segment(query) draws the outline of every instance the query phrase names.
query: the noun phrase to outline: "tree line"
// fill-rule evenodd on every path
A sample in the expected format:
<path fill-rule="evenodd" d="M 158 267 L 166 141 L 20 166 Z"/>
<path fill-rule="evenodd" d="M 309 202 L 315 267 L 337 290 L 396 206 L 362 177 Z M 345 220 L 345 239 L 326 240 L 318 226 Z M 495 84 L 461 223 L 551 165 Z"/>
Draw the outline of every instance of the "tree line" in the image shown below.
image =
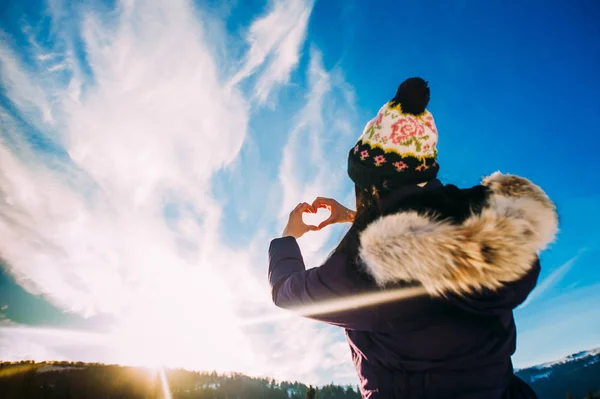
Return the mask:
<path fill-rule="evenodd" d="M 87 364 L 79 362 L 46 362 L 38 363 L 26 361 L 13 363 L 0 363 L 0 398 L 13 399 L 165 399 L 163 383 L 159 371 L 150 369 L 98 364 Z M 226 374 L 219 374 L 215 372 L 195 372 L 184 370 L 165 370 L 164 375 L 172 399 L 240 399 L 253 398 L 276 399 L 361 399 L 357 387 L 331 384 L 317 388 L 297 382 L 279 381 L 268 378 L 258 378 L 236 373 Z"/>
<path fill-rule="evenodd" d="M 0 363 L 0 399 L 165 399 L 165 394 L 160 373 L 152 369 L 107 365 L 97 363 L 89 364 L 78 362 L 44 362 L 22 361 L 24 362 Z M 253 398 L 276 399 L 361 399 L 358 387 L 331 384 L 319 387 L 307 386 L 299 382 L 279 381 L 269 378 L 257 378 L 235 373 L 229 374 L 219 374 L 215 372 L 194 372 L 183 370 L 165 370 L 164 378 L 172 399 L 240 399 Z M 585 398 L 579 393 L 575 397 L 570 393 L 565 394 L 567 399 L 599 399 L 600 393 L 588 390 Z M 561 391 L 555 391 L 548 397 L 561 398 Z"/>

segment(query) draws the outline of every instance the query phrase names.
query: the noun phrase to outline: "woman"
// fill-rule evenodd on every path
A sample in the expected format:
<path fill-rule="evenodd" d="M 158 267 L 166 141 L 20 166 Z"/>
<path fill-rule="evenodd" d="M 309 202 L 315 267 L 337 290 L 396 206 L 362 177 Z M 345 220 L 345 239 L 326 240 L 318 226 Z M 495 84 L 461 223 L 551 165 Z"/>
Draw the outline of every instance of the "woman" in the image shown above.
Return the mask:
<path fill-rule="evenodd" d="M 394 99 L 383 106 L 376 117 L 368 123 L 356 146 L 349 151 L 348 172 L 356 187 L 357 212 L 350 211 L 332 199 L 318 198 L 311 204 L 302 203 L 292 211 L 282 237 L 271 242 L 269 253 L 269 276 L 274 304 L 280 307 L 299 311 L 305 316 L 344 328 L 358 374 L 363 398 L 449 398 L 472 399 L 536 398 L 535 392 L 513 374 L 511 358 L 516 346 L 516 330 L 512 310 L 523 302 L 536 284 L 540 270 L 538 255 L 554 238 L 557 230 L 557 217 L 554 206 L 540 188 L 523 178 L 497 173 L 483 180 L 480 185 L 467 189 L 442 184 L 437 178 L 437 131 L 432 115 L 426 110 L 430 92 L 426 81 L 411 77 L 400 86 Z M 352 226 L 323 266 L 307 270 L 296 240 L 310 230 L 318 230 L 330 224 L 352 222 Z M 414 293 L 358 307 L 355 302 L 345 308 L 339 306 L 312 311 L 316 305 L 346 298 L 342 302 L 374 293 L 404 291 Z M 301 214 L 328 207 L 331 217 L 318 227 L 304 225 Z"/>

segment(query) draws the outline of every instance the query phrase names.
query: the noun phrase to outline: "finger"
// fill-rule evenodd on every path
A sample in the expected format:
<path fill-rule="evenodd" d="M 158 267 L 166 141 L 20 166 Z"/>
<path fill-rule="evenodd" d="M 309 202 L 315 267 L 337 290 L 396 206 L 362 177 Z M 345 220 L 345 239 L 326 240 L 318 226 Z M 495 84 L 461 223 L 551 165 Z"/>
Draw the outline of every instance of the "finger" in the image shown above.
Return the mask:
<path fill-rule="evenodd" d="M 310 231 L 318 231 L 319 229 L 319 227 L 312 225 L 307 225 L 307 229 Z"/>
<path fill-rule="evenodd" d="M 314 200 L 312 205 L 315 209 L 322 208 L 331 209 L 333 205 L 334 200 L 329 198 L 319 197 Z"/>
<path fill-rule="evenodd" d="M 301 211 L 302 213 L 306 212 L 315 213 L 314 210 L 313 206 L 305 202 L 300 204 L 299 203 L 299 207 L 298 211 Z"/>
<path fill-rule="evenodd" d="M 300 207 L 300 204 L 299 204 L 290 212 L 290 216 L 295 215 L 298 211 Z"/>
<path fill-rule="evenodd" d="M 334 216 L 333 215 L 331 216 L 319 224 L 318 228 L 321 229 L 335 223 L 336 221 Z"/>
<path fill-rule="evenodd" d="M 316 203 L 316 205 L 324 204 L 329 205 L 333 203 L 333 199 L 329 198 L 321 197 L 317 197 L 313 202 L 313 207 Z"/>
<path fill-rule="evenodd" d="M 299 203 L 293 210 L 292 212 L 298 212 L 304 209 L 305 209 L 308 204 L 304 202 L 303 203 Z"/>
<path fill-rule="evenodd" d="M 305 203 L 305 204 L 312 213 L 316 213 L 317 209 L 311 204 Z"/>

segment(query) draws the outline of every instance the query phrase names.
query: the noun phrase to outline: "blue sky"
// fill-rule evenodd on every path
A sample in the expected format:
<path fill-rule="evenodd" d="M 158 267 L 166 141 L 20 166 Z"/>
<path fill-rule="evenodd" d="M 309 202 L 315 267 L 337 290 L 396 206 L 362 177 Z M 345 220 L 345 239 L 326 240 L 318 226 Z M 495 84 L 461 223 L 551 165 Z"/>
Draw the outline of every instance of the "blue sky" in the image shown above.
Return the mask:
<path fill-rule="evenodd" d="M 423 1 L 419 2 L 349 1 L 187 1 L 129 0 L 110 2 L 5 1 L 0 17 L 0 284 L 0 359 L 61 359 L 178 366 L 201 369 L 231 370 L 315 383 L 356 383 L 342 331 L 290 316 L 272 306 L 266 281 L 266 251 L 269 240 L 281 232 L 287 212 L 298 202 L 328 195 L 352 206 L 352 187 L 345 173 L 346 154 L 368 121 L 405 78 L 418 75 L 429 81 L 433 92 L 430 107 L 440 133 L 439 155 L 441 180 L 463 186 L 476 185 L 480 178 L 497 170 L 526 176 L 544 188 L 557 205 L 561 220 L 559 240 L 542 256 L 543 270 L 539 285 L 516 315 L 520 335 L 514 365 L 522 368 L 600 345 L 600 273 L 596 260 L 600 254 L 600 189 L 598 147 L 600 71 L 600 5 L 595 1 Z M 317 266 L 340 238 L 345 228 L 338 226 L 300 239 L 308 264 Z"/>

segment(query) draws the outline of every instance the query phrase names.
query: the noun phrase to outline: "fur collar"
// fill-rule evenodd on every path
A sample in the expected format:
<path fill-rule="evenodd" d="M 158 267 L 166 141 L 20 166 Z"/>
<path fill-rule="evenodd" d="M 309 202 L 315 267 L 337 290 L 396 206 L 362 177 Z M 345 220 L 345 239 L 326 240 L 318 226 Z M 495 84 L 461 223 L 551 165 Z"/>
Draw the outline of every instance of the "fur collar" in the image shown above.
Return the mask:
<path fill-rule="evenodd" d="M 558 230 L 558 219 L 555 206 L 541 189 L 528 180 L 514 175 L 505 175 L 498 172 L 482 180 L 482 184 L 489 192 L 481 212 L 474 212 L 460 224 L 414 211 L 402 212 L 382 217 L 367 227 L 360 235 L 359 255 L 367 271 L 381 287 L 400 281 L 419 282 L 430 295 L 441 296 L 451 293 L 462 295 L 485 289 L 496 290 L 505 283 L 517 280 L 529 271 L 539 252 L 543 250 L 553 241 Z"/>

